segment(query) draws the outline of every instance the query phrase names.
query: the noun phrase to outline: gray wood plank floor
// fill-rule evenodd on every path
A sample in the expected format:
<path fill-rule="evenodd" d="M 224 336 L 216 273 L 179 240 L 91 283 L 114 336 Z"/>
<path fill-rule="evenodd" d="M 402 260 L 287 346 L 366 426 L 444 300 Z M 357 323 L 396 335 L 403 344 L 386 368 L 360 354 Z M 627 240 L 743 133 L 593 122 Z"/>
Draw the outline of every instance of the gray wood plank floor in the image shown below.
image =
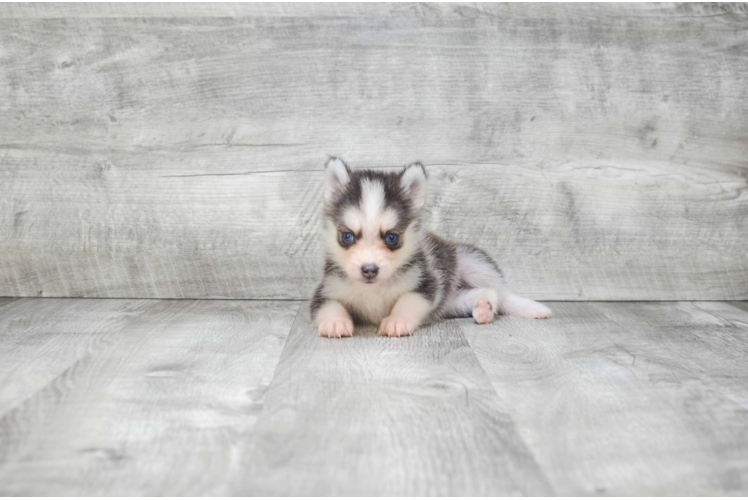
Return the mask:
<path fill-rule="evenodd" d="M 469 320 L 454 320 L 428 326 L 409 339 L 382 339 L 370 327 L 347 341 L 316 338 L 303 303 L 290 301 L 193 301 L 74 299 L 0 299 L 0 494 L 7 495 L 401 494 L 405 495 L 488 494 L 628 495 L 651 494 L 747 494 L 748 482 L 748 302 L 555 303 L 556 317 L 546 322 L 501 318 L 492 325 L 476 325 Z"/>
<path fill-rule="evenodd" d="M 619 495 L 702 495 L 748 493 L 748 314 L 726 303 L 708 302 L 697 303 L 676 302 L 670 303 L 558 303 L 554 305 L 555 320 L 533 323 L 507 317 L 485 329 L 464 321 L 461 327 L 505 406 L 501 409 L 511 415 L 517 429 L 557 491 L 572 495 L 606 494 Z"/>
<path fill-rule="evenodd" d="M 0 307 L 4 307 L 3 306 L 15 301 L 19 299 L 11 298 L 0 298 Z"/>
<path fill-rule="evenodd" d="M 243 455 L 246 474 L 237 477 L 232 493 L 246 494 L 323 495 L 478 495 L 547 494 L 551 491 L 541 471 L 515 431 L 507 414 L 498 408 L 498 401 L 489 381 L 455 322 L 438 323 L 420 331 L 418 335 L 393 342 L 377 335 L 374 326 L 343 343 L 317 337 L 307 321 L 298 320 L 289 337 L 255 435 Z"/>
<path fill-rule="evenodd" d="M 120 329 L 112 329 L 107 342 L 71 364 L 59 376 L 37 391 L 31 386 L 27 398 L 0 418 L 0 494 L 53 495 L 143 494 L 176 495 L 212 492 L 214 487 L 222 485 L 234 459 L 235 443 L 253 427 L 299 303 L 287 302 L 197 301 L 146 301 L 150 305 Z M 41 346 L 43 339 L 59 325 L 46 310 L 64 301 L 70 308 L 82 303 L 88 308 L 117 307 L 95 305 L 120 302 L 120 307 L 133 307 L 132 301 L 70 300 L 23 300 L 18 307 L 0 309 L 8 324 L 35 325 L 39 336 L 29 337 L 28 344 Z M 16 395 L 28 382 L 22 377 L 8 380 L 0 389 L 0 394 Z M 17 330 L 11 326 L 0 333 L 0 349 L 12 352 Z M 38 308 L 39 315 L 19 310 L 21 305 Z M 61 335 L 79 336 L 72 328 L 61 328 Z M 57 355 L 49 348 L 45 354 L 50 363 Z M 76 312 L 86 326 L 85 312 Z"/>

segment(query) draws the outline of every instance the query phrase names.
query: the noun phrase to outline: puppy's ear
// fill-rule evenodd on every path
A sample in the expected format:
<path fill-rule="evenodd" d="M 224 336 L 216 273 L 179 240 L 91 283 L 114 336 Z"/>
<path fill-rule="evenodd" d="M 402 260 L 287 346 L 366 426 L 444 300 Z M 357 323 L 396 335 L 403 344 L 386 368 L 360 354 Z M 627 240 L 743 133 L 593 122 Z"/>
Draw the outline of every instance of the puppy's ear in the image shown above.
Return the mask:
<path fill-rule="evenodd" d="M 426 188 L 427 178 L 425 170 L 421 163 L 417 162 L 406 167 L 400 174 L 400 184 L 405 194 L 411 201 L 415 210 L 419 210 L 424 207 L 426 196 Z"/>
<path fill-rule="evenodd" d="M 351 172 L 344 162 L 338 158 L 332 157 L 327 161 L 325 166 L 324 179 L 324 199 L 326 203 L 331 203 L 342 191 L 350 181 L 350 176 Z"/>

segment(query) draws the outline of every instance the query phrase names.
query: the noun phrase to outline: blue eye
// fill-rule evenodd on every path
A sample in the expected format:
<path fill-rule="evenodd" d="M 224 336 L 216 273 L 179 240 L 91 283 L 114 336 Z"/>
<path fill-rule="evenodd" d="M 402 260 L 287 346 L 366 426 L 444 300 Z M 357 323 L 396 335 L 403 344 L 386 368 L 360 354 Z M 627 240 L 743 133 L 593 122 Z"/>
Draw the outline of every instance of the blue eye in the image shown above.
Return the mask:
<path fill-rule="evenodd" d="M 393 245 L 397 243 L 399 238 L 397 234 L 391 233 L 387 233 L 385 237 L 385 240 L 387 244 Z"/>
<path fill-rule="evenodd" d="M 342 236 L 343 241 L 347 243 L 351 243 L 354 241 L 354 237 L 353 233 L 349 232 L 344 232 Z"/>

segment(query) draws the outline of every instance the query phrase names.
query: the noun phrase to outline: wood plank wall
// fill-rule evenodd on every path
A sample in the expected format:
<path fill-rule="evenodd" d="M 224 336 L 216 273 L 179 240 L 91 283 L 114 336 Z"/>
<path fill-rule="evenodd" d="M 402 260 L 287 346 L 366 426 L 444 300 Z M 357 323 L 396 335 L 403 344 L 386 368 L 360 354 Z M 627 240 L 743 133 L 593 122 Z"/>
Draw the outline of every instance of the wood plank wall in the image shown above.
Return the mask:
<path fill-rule="evenodd" d="M 0 4 L 0 296 L 257 298 L 308 299 L 320 274 L 321 169 L 328 154 L 342 156 L 354 167 L 392 167 L 420 159 L 430 172 L 429 226 L 442 234 L 476 243 L 499 260 L 515 290 L 538 299 L 591 300 L 748 299 L 748 5 L 737 4 Z"/>

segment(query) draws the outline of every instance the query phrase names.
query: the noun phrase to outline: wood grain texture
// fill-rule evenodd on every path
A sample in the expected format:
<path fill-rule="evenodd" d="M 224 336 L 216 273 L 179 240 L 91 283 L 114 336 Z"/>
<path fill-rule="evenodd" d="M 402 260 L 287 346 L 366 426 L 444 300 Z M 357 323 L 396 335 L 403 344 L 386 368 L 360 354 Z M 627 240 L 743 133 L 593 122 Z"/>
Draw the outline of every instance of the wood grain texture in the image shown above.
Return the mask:
<path fill-rule="evenodd" d="M 28 399 L 75 364 L 103 349 L 110 348 L 113 337 L 131 321 L 149 308 L 153 301 L 141 300 L 86 300 L 52 299 L 36 300 L 22 299 L 4 306 L 0 315 L 0 417 Z"/>
<path fill-rule="evenodd" d="M 20 299 L 14 298 L 0 298 L 0 307 L 2 307 Z"/>
<path fill-rule="evenodd" d="M 225 2 L 207 3 L 155 3 L 151 4 L 141 3 L 109 3 L 101 2 L 88 7 L 73 3 L 46 3 L 32 8 L 22 3 L 5 3 L 0 6 L 0 18 L 38 19 L 74 17 L 75 18 L 136 18 L 181 17 L 193 18 L 229 17 L 319 17 L 383 15 L 417 15 L 418 5 L 412 4 L 404 8 L 385 4 L 358 5 L 351 3 L 318 3 L 314 4 L 298 3 L 229 3 Z"/>
<path fill-rule="evenodd" d="M 748 312 L 748 302 L 744 301 L 734 301 L 736 302 L 731 302 L 730 304 L 744 311 Z"/>
<path fill-rule="evenodd" d="M 105 4 L 96 6 L 3 4 L 0 8 L 0 272 L 0 295 L 183 298 L 308 298 L 320 273 L 320 168 L 327 154 L 338 154 L 360 167 L 393 166 L 420 159 L 432 169 L 431 224 L 438 232 L 479 244 L 500 261 L 517 291 L 540 299 L 748 299 L 748 135 L 748 62 L 745 39 L 748 17 L 746 5 L 543 5 L 389 4 L 135 5 Z"/>
<path fill-rule="evenodd" d="M 510 419 L 499 408 L 494 390 L 454 321 L 423 328 L 413 337 L 394 340 L 377 336 L 372 328 L 358 330 L 352 339 L 337 342 L 318 337 L 313 327 L 300 314 L 292 330 L 267 395 L 266 406 L 251 437 L 242 449 L 242 460 L 232 479 L 228 493 L 244 495 L 385 495 L 537 495 L 550 493 L 546 480 L 514 430 Z"/>
<path fill-rule="evenodd" d="M 79 360 L 33 396 L 0 418 L 0 495 L 154 495 L 209 494 L 224 484 L 225 474 L 238 459 L 235 453 L 236 444 L 252 430 L 299 303 L 285 302 L 160 301 L 110 337 L 106 348 Z M 49 360 L 55 354 L 50 348 L 46 354 Z M 36 324 L 43 331 L 45 322 Z"/>
<path fill-rule="evenodd" d="M 554 494 L 559 495 L 745 495 L 748 490 L 748 318 L 744 302 L 598 303 L 555 303 L 553 320 L 533 321 L 501 317 L 492 325 L 474 325 L 470 319 L 442 322 L 419 330 L 412 338 L 384 339 L 363 328 L 350 340 L 320 339 L 308 322 L 305 308 L 293 302 L 22 299 L 0 307 L 0 401 L 5 403 L 15 384 L 26 394 L 0 413 L 0 495 L 221 495 L 225 494 L 404 495 Z"/>
<path fill-rule="evenodd" d="M 748 314 L 728 304 L 716 302 L 682 303 L 553 303 L 554 319 L 538 323 L 503 317 L 489 328 L 464 322 L 459 324 L 493 383 L 505 411 L 509 414 L 558 495 L 745 495 L 748 491 L 748 321 Z"/>
<path fill-rule="evenodd" d="M 609 6 L 590 4 L 581 9 L 570 6 L 537 3 L 516 5 L 496 3 L 483 5 L 476 4 L 424 3 L 407 2 L 397 3 L 296 3 L 292 2 L 274 3 L 162 3 L 113 3 L 99 2 L 87 8 L 79 3 L 39 3 L 35 5 L 9 2 L 0 4 L 0 18 L 28 18 L 37 19 L 70 17 L 79 18 L 110 18 L 209 17 L 329 17 L 365 18 L 370 17 L 389 18 L 473 19 L 482 15 L 496 18 L 509 17 L 521 19 L 567 19 L 571 12 L 585 19 L 649 18 L 676 19 L 723 17 L 738 21 L 748 10 L 744 3 L 695 3 L 691 4 L 653 3 L 646 5 L 632 5 L 620 4 Z"/>

